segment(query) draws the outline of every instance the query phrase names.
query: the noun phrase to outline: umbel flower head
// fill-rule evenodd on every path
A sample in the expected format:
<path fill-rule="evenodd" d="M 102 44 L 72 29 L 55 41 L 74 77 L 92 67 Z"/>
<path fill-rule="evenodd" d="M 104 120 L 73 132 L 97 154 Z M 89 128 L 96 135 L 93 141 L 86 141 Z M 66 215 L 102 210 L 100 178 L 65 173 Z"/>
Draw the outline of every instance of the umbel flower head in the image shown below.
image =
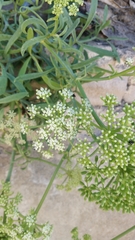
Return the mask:
<path fill-rule="evenodd" d="M 83 5 L 83 0 L 74 0 L 76 1 L 70 0 L 45 0 L 45 2 L 47 2 L 49 4 L 53 4 L 53 11 L 52 13 L 56 15 L 57 16 L 58 16 L 63 13 L 63 8 L 67 7 L 69 12 L 69 15 L 74 15 L 75 17 L 79 9 L 80 4 L 81 5 Z"/>
<path fill-rule="evenodd" d="M 90 105 L 88 105 L 87 100 L 83 100 L 80 108 L 76 107 L 73 107 L 73 93 L 71 90 L 65 89 L 59 91 L 60 98 L 62 98 L 63 99 L 56 102 L 56 103 L 52 105 L 49 101 L 49 97 L 50 95 L 48 91 L 46 96 L 43 96 L 43 91 L 46 95 L 46 89 L 45 92 L 42 88 L 42 94 L 39 95 L 43 97 L 43 99 L 48 98 L 48 104 L 44 107 L 43 107 L 32 105 L 28 108 L 29 115 L 31 119 L 37 116 L 43 119 L 42 123 L 43 122 L 42 126 L 39 127 L 37 131 L 37 139 L 33 142 L 33 146 L 36 151 L 40 153 L 45 157 L 48 158 L 52 157 L 51 151 L 54 150 L 52 151 L 64 152 L 66 148 L 66 144 L 68 140 L 70 143 L 70 141 L 75 138 L 79 130 L 83 126 L 84 129 L 88 127 L 88 121 L 90 124 L 91 116 L 91 112 Z M 45 143 L 48 147 L 48 151 L 44 147 Z M 38 97 L 40 89 L 39 91 L 37 91 Z"/>
<path fill-rule="evenodd" d="M 115 112 L 114 107 L 117 104 L 115 96 L 109 95 L 102 99 L 104 103 L 107 108 L 106 113 L 101 116 L 104 121 L 105 121 L 106 125 L 101 131 L 99 136 L 94 138 L 94 150 L 92 154 L 92 140 L 90 145 L 89 140 L 86 140 L 89 136 L 89 132 L 85 140 L 81 140 L 74 147 L 74 151 L 79 152 L 78 158 L 78 162 L 86 169 L 82 172 L 84 181 L 81 184 L 82 186 L 80 190 L 85 199 L 87 199 L 90 201 L 95 201 L 102 208 L 106 210 L 121 210 L 124 212 L 128 212 L 135 211 L 135 101 L 131 105 L 125 104 L 123 111 L 123 116 L 119 118 Z"/>

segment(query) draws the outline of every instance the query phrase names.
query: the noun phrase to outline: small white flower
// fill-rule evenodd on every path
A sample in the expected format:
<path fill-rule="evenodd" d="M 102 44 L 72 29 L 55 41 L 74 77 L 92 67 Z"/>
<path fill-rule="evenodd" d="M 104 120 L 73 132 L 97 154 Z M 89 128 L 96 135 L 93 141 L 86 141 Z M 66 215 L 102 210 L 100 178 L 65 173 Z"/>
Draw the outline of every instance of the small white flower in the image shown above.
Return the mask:
<path fill-rule="evenodd" d="M 41 109 L 41 111 L 43 115 L 43 116 L 48 117 L 54 116 L 53 115 L 53 110 L 49 105 L 47 108 Z"/>
<path fill-rule="evenodd" d="M 131 66 L 133 63 L 133 59 L 129 57 L 128 59 L 127 57 L 125 62 L 127 66 Z"/>
<path fill-rule="evenodd" d="M 21 133 L 26 134 L 28 133 L 28 124 L 25 122 L 21 122 L 20 125 L 20 129 Z"/>
<path fill-rule="evenodd" d="M 27 109 L 29 113 L 29 115 L 31 119 L 35 117 L 38 112 L 38 109 L 36 105 L 32 104 L 30 105 L 32 106 L 27 107 Z"/>
<path fill-rule="evenodd" d="M 36 89 L 36 95 L 37 99 L 40 99 L 41 98 L 45 100 L 47 98 L 52 95 L 50 89 L 41 87 L 39 91 L 39 89 Z"/>
<path fill-rule="evenodd" d="M 41 150 L 43 147 L 43 143 L 38 140 L 36 141 L 34 141 L 33 144 L 34 149 L 38 152 L 41 152 Z"/>
<path fill-rule="evenodd" d="M 31 234 L 30 232 L 26 233 L 25 233 L 22 238 L 22 240 L 34 240 L 34 239 Z"/>
<path fill-rule="evenodd" d="M 43 154 L 41 155 L 47 159 L 49 159 L 53 157 L 53 153 L 52 153 L 48 151 L 42 151 L 41 153 Z"/>
<path fill-rule="evenodd" d="M 35 224 L 36 220 L 36 215 L 30 215 L 26 216 L 26 219 L 25 220 L 28 226 L 30 227 Z"/>
<path fill-rule="evenodd" d="M 55 106 L 54 105 L 54 109 L 60 113 L 65 113 L 66 109 L 66 104 L 64 104 L 61 102 L 57 102 Z"/>
<path fill-rule="evenodd" d="M 69 99 L 73 96 L 73 92 L 71 90 L 64 88 L 63 90 L 59 91 L 59 94 L 64 97 L 65 100 Z"/>
<path fill-rule="evenodd" d="M 42 233 L 46 235 L 49 235 L 49 237 L 52 232 L 52 225 L 51 225 L 47 222 L 43 228 L 42 229 Z"/>
<path fill-rule="evenodd" d="M 45 131 L 47 130 L 42 128 L 37 131 L 37 132 L 39 136 L 39 139 L 46 139 L 47 141 L 48 137 L 48 131 Z"/>

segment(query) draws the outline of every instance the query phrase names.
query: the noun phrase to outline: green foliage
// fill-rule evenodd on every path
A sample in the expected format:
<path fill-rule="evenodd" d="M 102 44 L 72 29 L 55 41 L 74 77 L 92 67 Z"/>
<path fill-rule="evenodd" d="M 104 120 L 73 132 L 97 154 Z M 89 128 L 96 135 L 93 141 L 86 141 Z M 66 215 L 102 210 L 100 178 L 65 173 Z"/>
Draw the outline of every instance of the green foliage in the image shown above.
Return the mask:
<path fill-rule="evenodd" d="M 86 21 L 85 16 L 83 16 L 74 18 L 70 17 L 67 10 L 63 9 L 64 12 L 59 17 L 55 17 L 48 15 L 48 21 L 46 22 L 40 17 L 41 13 L 41 5 L 33 5 L 32 1 L 28 2 L 32 4 L 32 7 L 22 7 L 18 5 L 18 2 L 13 2 L 13 8 L 9 11 L 5 10 L 3 6 L 8 5 L 8 0 L 6 3 L 2 0 L 1 7 L 1 16 L 0 14 L 1 22 L 0 42 L 1 64 L 1 80 L 5 79 L 4 84 L 1 88 L 0 93 L 1 98 L 0 103 L 1 108 L 8 105 L 12 102 L 15 104 L 20 103 L 20 108 L 26 108 L 32 98 L 34 102 L 35 91 L 34 84 L 37 88 L 40 86 L 45 85 L 57 94 L 57 91 L 64 88 L 71 88 L 75 87 L 78 81 L 84 83 L 90 81 L 98 81 L 102 80 L 104 75 L 108 74 L 107 80 L 115 76 L 114 71 L 110 69 L 110 71 L 98 68 L 95 65 L 96 60 L 104 56 L 110 56 L 119 59 L 118 55 L 114 47 L 112 47 L 112 51 L 104 50 L 93 46 L 87 45 L 87 37 L 82 40 L 82 36 L 94 18 L 97 5 L 97 1 L 93 0 L 91 8 Z M 97 55 L 91 58 L 88 57 L 87 50 L 94 51 Z M 84 18 L 84 24 L 81 24 L 81 33 L 77 34 L 76 28 L 80 26 L 80 21 Z M 128 69 L 127 74 L 131 71 Z M 89 38 L 90 42 L 93 38 Z M 105 19 L 103 21 L 105 24 Z"/>
<path fill-rule="evenodd" d="M 0 239 L 10 240 L 20 240 L 18 239 L 25 240 L 29 240 L 42 239 L 40 238 L 48 240 L 52 232 L 52 226 L 47 222 L 46 224 L 40 225 L 36 223 L 36 217 L 37 217 L 34 210 L 31 210 L 28 215 L 24 216 L 20 213 L 18 209 L 18 204 L 22 201 L 22 196 L 18 193 L 14 198 L 12 195 L 10 183 L 6 183 L 2 183 L 2 187 L 0 191 L 0 206 L 3 210 L 3 217 L 0 217 Z"/>
<path fill-rule="evenodd" d="M 78 236 L 79 232 L 78 234 L 78 229 L 76 226 L 74 229 L 73 228 L 71 232 L 72 238 L 74 240 L 81 240 Z M 82 239 L 83 240 L 92 240 L 90 235 L 89 234 L 85 234 Z"/>
<path fill-rule="evenodd" d="M 135 101 L 131 105 L 125 104 L 123 109 L 123 113 L 124 113 L 122 117 L 118 117 L 114 111 L 114 107 L 116 104 L 116 99 L 113 95 L 111 96 L 106 96 L 106 98 L 102 98 L 107 109 L 105 114 L 102 114 L 102 118 L 106 124 L 105 128 L 101 130 L 100 136 L 93 139 L 96 144 L 95 149 L 97 150 L 92 153 L 91 152 L 88 139 L 85 142 L 86 152 L 83 146 L 84 141 L 81 141 L 82 150 L 80 147 L 80 143 L 77 143 L 75 148 L 81 156 L 78 161 L 85 169 L 82 173 L 84 177 L 84 180 L 81 184 L 82 186 L 80 190 L 85 199 L 87 199 L 90 201 L 95 201 L 98 205 L 105 210 L 121 210 L 124 212 L 128 212 L 135 211 L 134 191 L 135 187 L 135 120 Z M 91 130 L 87 130 L 88 135 L 90 135 Z M 93 160 L 93 155 L 95 156 Z"/>

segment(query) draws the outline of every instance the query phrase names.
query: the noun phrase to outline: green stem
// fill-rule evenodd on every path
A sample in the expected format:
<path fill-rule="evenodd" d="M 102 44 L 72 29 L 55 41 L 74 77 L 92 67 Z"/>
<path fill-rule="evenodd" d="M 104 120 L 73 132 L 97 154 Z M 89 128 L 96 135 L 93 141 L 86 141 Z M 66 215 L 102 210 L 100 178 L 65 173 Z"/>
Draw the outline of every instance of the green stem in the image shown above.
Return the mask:
<path fill-rule="evenodd" d="M 43 162 L 52 166 L 57 167 L 58 165 L 49 161 L 48 161 L 44 159 L 31 157 L 27 157 L 28 160 L 37 161 Z M 61 167 L 61 169 L 65 171 L 65 169 Z M 17 159 L 16 158 L 16 160 L 17 160 Z"/>
<path fill-rule="evenodd" d="M 122 233 L 110 240 L 117 240 L 126 235 L 130 232 L 134 230 L 135 230 L 135 225 L 133 226 Z"/>
<path fill-rule="evenodd" d="M 111 79 L 113 79 L 117 77 L 128 76 L 134 76 L 135 75 L 135 66 L 131 67 L 123 71 L 119 72 L 117 72 L 111 75 L 112 76 L 108 76 L 100 79 L 102 80 L 100 81 Z M 133 71 L 134 71 L 134 72 L 130 72 Z"/>
<path fill-rule="evenodd" d="M 15 159 L 15 155 L 14 144 L 13 147 L 13 151 L 12 151 L 10 164 L 8 174 L 6 178 L 5 183 L 8 182 L 10 182 L 11 177 L 13 169 L 13 167 Z M 3 219 L 3 224 L 7 223 L 6 222 L 6 215 L 4 210 Z"/>
<path fill-rule="evenodd" d="M 95 120 L 101 128 L 106 128 L 104 124 L 99 117 L 95 111 L 92 105 L 91 104 L 90 102 L 92 113 L 92 114 Z M 89 100 L 83 88 L 81 83 L 78 81 L 76 81 L 76 84 L 80 92 L 82 97 Z"/>
<path fill-rule="evenodd" d="M 61 159 L 54 172 L 46 189 L 37 207 L 35 211 L 35 215 L 36 213 L 37 215 L 42 206 L 48 194 L 48 192 L 49 192 L 55 178 L 58 172 L 61 167 L 62 164 L 64 160 L 66 155 L 67 155 L 67 152 L 69 152 L 72 146 L 70 143 L 66 151 L 65 152 L 65 153 Z"/>
<path fill-rule="evenodd" d="M 114 177 L 112 177 L 108 184 L 107 184 L 105 188 L 108 188 L 114 179 Z"/>
<path fill-rule="evenodd" d="M 6 178 L 5 182 L 10 182 L 11 177 L 13 169 L 15 158 L 15 152 L 14 148 L 12 152 L 11 159 L 9 169 L 8 174 Z"/>

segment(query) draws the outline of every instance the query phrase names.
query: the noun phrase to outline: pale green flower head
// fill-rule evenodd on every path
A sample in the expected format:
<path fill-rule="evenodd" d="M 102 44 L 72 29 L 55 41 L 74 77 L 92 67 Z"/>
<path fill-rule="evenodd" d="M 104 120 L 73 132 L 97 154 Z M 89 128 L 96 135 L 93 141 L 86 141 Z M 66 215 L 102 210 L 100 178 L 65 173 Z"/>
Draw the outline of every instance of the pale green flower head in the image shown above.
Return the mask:
<path fill-rule="evenodd" d="M 45 2 L 47 2 L 49 4 L 53 4 L 53 9 L 52 13 L 59 17 L 61 13 L 62 14 L 63 13 L 63 9 L 64 7 L 68 7 L 69 15 L 73 15 L 76 16 L 76 15 L 79 10 L 79 6 L 82 5 L 83 5 L 83 1 L 81 0 L 74 0 L 76 1 L 68 0 L 53 0 L 55 1 L 49 0 L 45 0 Z"/>

